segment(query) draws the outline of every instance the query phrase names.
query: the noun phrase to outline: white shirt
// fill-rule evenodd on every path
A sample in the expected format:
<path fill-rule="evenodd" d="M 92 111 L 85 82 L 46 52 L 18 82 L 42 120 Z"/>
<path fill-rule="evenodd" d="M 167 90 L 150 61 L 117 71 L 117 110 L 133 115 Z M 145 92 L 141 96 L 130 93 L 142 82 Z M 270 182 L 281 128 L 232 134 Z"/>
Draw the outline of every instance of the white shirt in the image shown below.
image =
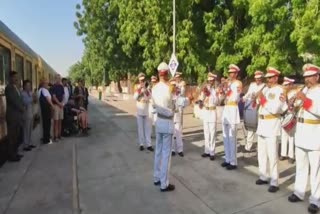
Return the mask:
<path fill-rule="evenodd" d="M 51 95 L 49 91 L 45 88 L 40 88 L 38 91 L 38 97 L 39 99 L 42 91 L 42 95 L 45 97 L 49 97 L 51 100 Z"/>
<path fill-rule="evenodd" d="M 227 102 L 224 108 L 222 116 L 222 124 L 239 124 L 240 122 L 240 116 L 239 112 L 238 103 L 240 99 L 240 94 L 242 89 L 242 85 L 241 81 L 237 80 L 236 80 L 229 84 L 226 100 Z M 229 104 L 232 103 L 234 104 Z"/>
<path fill-rule="evenodd" d="M 69 88 L 66 86 L 64 86 L 64 92 L 63 103 L 62 101 L 63 105 L 66 105 L 68 102 L 70 94 L 69 93 Z"/>
<path fill-rule="evenodd" d="M 203 113 L 203 121 L 205 122 L 212 123 L 216 123 L 217 121 L 217 114 L 216 110 L 211 110 L 206 108 L 215 107 L 217 106 L 219 101 L 215 88 L 208 86 L 207 87 L 208 91 L 209 89 L 210 95 L 208 96 L 206 96 L 203 91 L 201 92 L 200 96 L 200 100 L 203 100 L 204 108 L 202 109 Z"/>
<path fill-rule="evenodd" d="M 282 114 L 286 108 L 287 105 L 285 101 L 281 101 L 279 97 L 284 96 L 284 92 L 283 88 L 279 85 L 276 85 L 272 87 L 271 88 L 267 87 L 263 89 L 262 93 L 263 93 L 265 99 L 265 103 L 262 104 L 264 105 L 260 105 L 258 112 L 259 116 L 262 115 L 262 117 L 270 117 L 270 115 L 272 115 L 276 117 L 272 119 L 264 119 L 258 118 L 258 123 L 257 134 L 264 137 L 273 137 L 280 136 L 281 130 L 281 119 L 280 114 Z"/>
<path fill-rule="evenodd" d="M 310 150 L 315 150 L 320 151 L 320 124 L 310 124 L 297 122 L 295 138 L 295 145 L 298 147 Z M 320 86 L 318 85 L 309 89 L 305 88 L 303 91 L 308 99 L 311 100 L 311 106 L 309 107 L 305 105 L 308 101 L 305 101 L 303 106 L 300 109 L 297 115 L 298 119 L 301 118 L 309 120 L 320 121 Z"/>
<path fill-rule="evenodd" d="M 153 87 L 152 92 L 152 97 L 155 108 L 155 110 L 158 115 L 156 122 L 156 132 L 159 133 L 164 133 L 173 134 L 174 128 L 173 118 L 174 114 L 174 105 L 172 97 L 171 87 L 168 83 L 160 82 Z M 159 116 L 163 115 L 167 117 L 172 117 L 172 119 L 166 119 Z"/>
<path fill-rule="evenodd" d="M 149 104 L 151 96 L 151 92 L 146 88 L 141 88 L 140 90 L 140 85 L 136 85 L 135 90 L 133 97 L 137 102 L 136 103 L 137 111 L 137 115 L 144 116 L 149 116 Z"/>

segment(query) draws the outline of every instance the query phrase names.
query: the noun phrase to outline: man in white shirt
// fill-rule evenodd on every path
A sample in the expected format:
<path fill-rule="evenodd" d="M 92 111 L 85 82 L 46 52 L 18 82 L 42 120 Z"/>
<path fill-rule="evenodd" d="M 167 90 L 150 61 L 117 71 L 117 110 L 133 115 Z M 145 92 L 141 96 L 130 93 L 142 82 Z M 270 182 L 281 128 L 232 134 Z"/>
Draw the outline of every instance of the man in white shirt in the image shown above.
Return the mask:
<path fill-rule="evenodd" d="M 311 213 L 316 213 L 319 211 L 320 203 L 320 172 L 319 168 L 320 164 L 320 144 L 319 140 L 320 136 L 320 87 L 318 83 L 319 79 L 320 67 L 310 64 L 306 64 L 303 68 L 306 87 L 297 93 L 296 98 L 301 106 L 297 115 L 297 122 L 295 138 L 296 152 L 296 174 L 294 192 L 288 199 L 292 203 L 301 201 L 304 199 L 307 186 L 310 182 L 311 190 L 311 195 L 309 199 L 309 204 L 308 211 Z"/>
<path fill-rule="evenodd" d="M 278 182 L 279 175 L 278 168 L 278 143 L 276 138 L 280 136 L 281 126 L 281 115 L 286 105 L 284 91 L 282 87 L 278 83 L 278 78 L 281 72 L 274 68 L 269 67 L 265 76 L 267 79 L 267 86 L 261 92 L 257 94 L 257 98 L 260 105 L 258 113 L 259 115 L 257 132 L 258 138 L 258 157 L 259 171 L 260 175 L 258 180 L 256 182 L 257 185 L 269 184 L 269 178 L 270 180 L 270 186 L 268 191 L 272 193 L 279 191 Z"/>

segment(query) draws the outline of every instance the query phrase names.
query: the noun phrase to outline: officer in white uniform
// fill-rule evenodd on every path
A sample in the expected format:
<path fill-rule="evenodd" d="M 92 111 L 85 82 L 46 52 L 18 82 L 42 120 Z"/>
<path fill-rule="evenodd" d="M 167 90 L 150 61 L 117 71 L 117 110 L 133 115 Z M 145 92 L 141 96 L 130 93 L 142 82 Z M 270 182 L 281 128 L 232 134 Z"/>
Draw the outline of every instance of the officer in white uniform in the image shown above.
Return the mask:
<path fill-rule="evenodd" d="M 210 157 L 211 161 L 215 160 L 215 146 L 216 140 L 217 118 L 217 105 L 219 101 L 218 98 L 218 92 L 214 87 L 215 80 L 217 76 L 213 73 L 209 72 L 207 79 L 208 83 L 204 88 L 201 93 L 200 96 L 200 100 L 202 104 L 201 106 L 203 110 L 203 121 L 204 133 L 205 145 L 204 152 L 202 155 L 203 158 Z"/>
<path fill-rule="evenodd" d="M 303 200 L 304 198 L 307 185 L 310 181 L 311 190 L 311 195 L 309 199 L 310 204 L 307 210 L 311 213 L 317 213 L 320 205 L 320 166 L 320 115 L 320 86 L 318 85 L 320 68 L 317 66 L 310 64 L 306 64 L 303 68 L 306 87 L 301 91 L 297 93 L 296 99 L 301 102 L 301 107 L 298 113 L 295 138 L 296 152 L 296 176 L 295 180 L 294 193 L 288 198 L 290 202 L 297 202 Z M 310 173 L 310 180 L 307 180 Z"/>
<path fill-rule="evenodd" d="M 156 146 L 154 166 L 154 185 L 160 185 L 161 192 L 169 191 L 173 191 L 175 188 L 175 186 L 169 183 L 169 174 L 171 154 L 172 142 L 173 135 L 174 131 L 174 125 L 173 121 L 174 113 L 174 104 L 172 98 L 173 89 L 168 82 L 168 74 L 169 68 L 166 63 L 162 62 L 158 67 L 159 76 L 160 82 L 155 85 L 152 90 L 152 97 L 154 105 L 155 110 L 157 114 L 156 127 Z"/>
<path fill-rule="evenodd" d="M 237 129 L 236 125 L 240 123 L 240 117 L 239 112 L 238 103 L 240 99 L 240 94 L 242 91 L 242 82 L 236 79 L 238 74 L 240 70 L 238 66 L 231 64 L 228 71 L 229 75 L 228 89 L 226 93 L 225 105 L 223 110 L 222 117 L 222 125 L 223 137 L 225 153 L 225 162 L 222 163 L 221 166 L 229 170 L 233 170 L 237 168 L 237 139 L 236 137 Z"/>
<path fill-rule="evenodd" d="M 264 88 L 261 93 L 257 94 L 258 101 L 260 105 L 258 113 L 258 126 L 257 130 L 258 140 L 258 160 L 260 177 L 256 182 L 257 186 L 258 185 L 268 184 L 271 175 L 270 186 L 268 191 L 273 193 L 279 191 L 278 183 L 278 179 L 279 175 L 278 170 L 278 148 L 277 137 L 280 136 L 281 128 L 281 115 L 286 105 L 284 91 L 282 87 L 278 83 L 278 78 L 281 72 L 274 68 L 269 67 L 265 76 L 267 79 L 267 87 Z"/>
<path fill-rule="evenodd" d="M 257 107 L 256 100 L 254 100 L 256 94 L 260 91 L 265 87 L 265 85 L 262 80 L 263 76 L 264 75 L 262 71 L 256 71 L 255 74 L 254 79 L 255 77 L 255 82 L 251 83 L 247 92 L 243 98 L 244 103 L 245 101 L 245 105 L 244 109 L 247 110 L 253 110 L 251 111 L 257 110 Z M 248 129 L 247 131 L 247 135 L 245 149 L 248 152 L 250 152 L 252 148 L 253 143 L 256 130 L 252 130 Z"/>
<path fill-rule="evenodd" d="M 292 164 L 294 163 L 294 140 L 295 128 L 294 128 L 289 132 L 288 133 L 285 129 L 281 128 L 281 155 L 279 159 L 281 161 L 285 160 L 289 158 L 288 162 Z M 297 91 L 296 89 L 293 89 L 293 85 L 295 81 L 294 79 L 291 79 L 287 77 L 284 77 L 283 85 L 284 89 L 287 93 L 286 93 L 288 108 L 288 113 L 294 113 L 294 103 L 291 101 L 295 98 Z"/>
<path fill-rule="evenodd" d="M 145 75 L 141 72 L 138 76 L 139 82 L 140 83 L 135 86 L 134 99 L 136 100 L 137 114 L 138 134 L 140 147 L 140 151 L 144 151 L 144 145 L 147 146 L 147 150 L 152 151 L 154 150 L 151 145 L 151 136 L 152 122 L 149 117 L 149 102 L 151 97 L 151 93 L 149 89 L 146 87 L 145 80 Z"/>
<path fill-rule="evenodd" d="M 176 72 L 174 78 L 171 83 L 172 84 L 174 85 L 175 90 L 174 97 L 176 108 L 174 118 L 175 129 L 173 142 L 172 153 L 173 157 L 177 151 L 179 156 L 184 157 L 183 146 L 182 132 L 183 128 L 183 110 L 185 102 L 181 103 L 178 101 L 184 101 L 185 99 L 185 91 L 186 85 L 185 81 L 183 81 L 181 77 L 182 73 L 180 72 Z"/>

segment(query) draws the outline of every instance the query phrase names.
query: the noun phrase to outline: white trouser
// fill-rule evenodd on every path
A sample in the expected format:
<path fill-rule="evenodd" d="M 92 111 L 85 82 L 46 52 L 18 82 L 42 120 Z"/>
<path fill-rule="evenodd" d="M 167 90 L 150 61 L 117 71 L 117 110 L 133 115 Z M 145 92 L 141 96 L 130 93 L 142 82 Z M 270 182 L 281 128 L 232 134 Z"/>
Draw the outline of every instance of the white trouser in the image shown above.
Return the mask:
<path fill-rule="evenodd" d="M 151 124 L 152 122 L 148 116 L 137 115 L 138 132 L 139 142 L 140 146 L 146 145 L 147 147 L 151 146 L 151 132 L 152 126 Z"/>
<path fill-rule="evenodd" d="M 255 132 L 251 130 L 247 130 L 247 136 L 246 141 L 245 150 L 250 151 L 251 151 L 251 147 L 252 149 L 255 133 Z"/>
<path fill-rule="evenodd" d="M 209 154 L 210 156 L 214 156 L 215 154 L 216 135 L 216 123 L 214 122 L 205 122 L 203 123 L 204 129 L 205 147 L 204 152 L 205 154 Z"/>
<path fill-rule="evenodd" d="M 222 129 L 223 133 L 223 137 L 225 153 L 225 160 L 226 162 L 231 164 L 232 165 L 237 165 L 237 148 L 236 129 L 236 125 L 234 124 L 223 124 Z"/>
<path fill-rule="evenodd" d="M 292 159 L 294 159 L 294 135 L 291 133 L 286 132 L 283 128 L 281 131 L 281 156 L 284 157 L 288 157 Z M 288 148 L 289 145 L 289 150 Z"/>
<path fill-rule="evenodd" d="M 179 152 L 177 153 L 183 152 L 183 148 L 182 131 L 182 123 L 176 122 L 174 126 L 175 130 L 174 128 L 174 133 L 173 137 L 175 137 L 175 141 L 173 138 L 172 147 L 172 151 L 175 152 Z"/>
<path fill-rule="evenodd" d="M 270 186 L 278 186 L 278 180 L 279 176 L 278 169 L 278 147 L 277 138 L 276 136 L 272 137 L 266 137 L 258 136 L 258 159 L 260 178 L 262 180 L 267 181 L 270 177 L 269 175 L 271 175 Z M 269 170 L 267 169 L 269 165 Z M 268 163 L 269 160 L 269 164 Z"/>
<path fill-rule="evenodd" d="M 311 191 L 311 195 L 309 199 L 309 202 L 316 205 L 320 208 L 320 155 L 320 151 L 315 151 L 307 150 L 297 147 L 296 148 L 296 176 L 295 185 L 294 190 L 295 188 L 294 194 L 303 200 L 304 198 L 307 185 L 308 181 L 309 169 L 309 165 L 310 167 L 310 179 Z"/>
<path fill-rule="evenodd" d="M 156 133 L 156 146 L 155 151 L 154 172 L 154 182 L 156 182 L 160 181 L 161 183 L 161 189 L 164 189 L 168 187 L 169 183 L 169 174 L 171 157 L 172 139 L 172 134 L 162 133 Z"/>

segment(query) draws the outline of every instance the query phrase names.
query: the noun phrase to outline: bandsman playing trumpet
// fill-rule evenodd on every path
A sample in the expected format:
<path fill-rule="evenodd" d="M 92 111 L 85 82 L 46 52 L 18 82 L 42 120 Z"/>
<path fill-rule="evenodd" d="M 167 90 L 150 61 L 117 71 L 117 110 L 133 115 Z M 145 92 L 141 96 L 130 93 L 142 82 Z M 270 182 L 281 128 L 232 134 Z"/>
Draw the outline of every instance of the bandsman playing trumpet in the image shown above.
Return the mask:
<path fill-rule="evenodd" d="M 174 99 L 176 107 L 176 110 L 174 116 L 173 123 L 174 121 L 174 137 L 172 143 L 172 155 L 174 156 L 177 152 L 179 156 L 183 157 L 184 156 L 183 149 L 182 130 L 183 126 L 182 127 L 183 121 L 183 109 L 185 106 L 185 99 L 186 83 L 181 79 L 182 73 L 180 72 L 176 72 L 173 79 L 172 78 L 172 83 L 174 86 Z"/>
<path fill-rule="evenodd" d="M 139 82 L 140 83 L 135 86 L 134 99 L 136 100 L 137 114 L 138 134 L 140 147 L 140 151 L 144 151 L 144 145 L 147 146 L 147 150 L 151 151 L 155 151 L 154 150 L 151 145 L 151 133 L 152 123 L 149 117 L 149 104 L 151 96 L 151 92 L 146 84 L 145 79 L 145 74 L 141 73 L 140 72 L 138 76 Z"/>
<path fill-rule="evenodd" d="M 222 124 L 223 138 L 225 153 L 225 161 L 220 166 L 225 167 L 229 170 L 233 170 L 237 168 L 237 141 L 236 134 L 237 132 L 236 127 L 240 122 L 240 118 L 238 104 L 242 90 L 242 85 L 241 81 L 237 80 L 237 77 L 240 70 L 238 66 L 231 64 L 228 71 L 229 75 L 228 92 L 227 90 L 225 104 L 222 115 Z"/>
<path fill-rule="evenodd" d="M 309 170 L 310 168 L 310 177 L 311 195 L 309 199 L 309 204 L 308 211 L 311 213 L 317 213 L 319 209 L 320 203 L 320 141 L 319 143 L 320 135 L 320 86 L 318 85 L 320 68 L 317 66 L 310 64 L 306 64 L 303 68 L 304 73 L 303 74 L 305 81 L 305 88 L 297 93 L 296 99 L 301 102 L 301 107 L 297 115 L 297 122 L 295 138 L 296 152 L 296 174 L 294 192 L 288 199 L 291 202 L 295 202 L 302 201 L 304 198 L 308 182 Z"/>
<path fill-rule="evenodd" d="M 287 160 L 285 159 L 289 158 L 289 163 L 293 164 L 294 162 L 294 138 L 295 128 L 291 128 L 293 129 L 287 131 L 283 128 L 281 128 L 281 155 L 279 159 L 282 161 L 283 160 Z M 295 81 L 296 80 L 285 77 L 282 86 L 283 84 L 284 89 L 286 92 L 286 96 L 287 100 L 288 108 L 287 112 L 290 114 L 295 113 L 294 110 L 294 102 L 297 91 L 296 89 L 292 89 Z"/>
<path fill-rule="evenodd" d="M 244 111 L 249 110 L 252 112 L 256 115 L 257 105 L 255 98 L 257 93 L 262 90 L 265 85 L 263 82 L 263 77 L 264 75 L 262 71 L 256 71 L 254 76 L 255 82 L 251 83 L 247 92 L 243 98 L 243 100 L 245 103 Z M 250 129 L 249 127 L 246 127 L 247 131 L 247 133 L 245 149 L 247 152 L 250 152 L 252 148 L 253 143 L 256 130 L 254 130 L 258 127 L 254 126 L 256 127 Z"/>
<path fill-rule="evenodd" d="M 278 170 L 278 148 L 277 137 L 280 136 L 281 126 L 280 114 L 283 113 L 286 103 L 283 89 L 278 83 L 278 78 L 281 72 L 274 68 L 269 67 L 265 76 L 267 79 L 267 86 L 261 92 L 257 94 L 258 101 L 260 105 L 258 113 L 258 125 L 257 129 L 258 141 L 258 160 L 260 177 L 256 182 L 257 185 L 269 184 L 269 176 L 271 176 L 270 183 L 269 192 L 273 193 L 279 191 L 278 183 L 278 179 L 279 175 Z"/>
<path fill-rule="evenodd" d="M 201 156 L 205 158 L 209 156 L 212 161 L 215 159 L 215 146 L 216 140 L 217 118 L 217 114 L 216 107 L 218 103 L 218 91 L 215 90 L 214 86 L 215 80 L 217 76 L 213 73 L 209 72 L 207 79 L 208 83 L 203 89 L 200 95 L 200 98 L 201 108 L 203 108 L 203 126 L 205 143 L 204 152 Z"/>

